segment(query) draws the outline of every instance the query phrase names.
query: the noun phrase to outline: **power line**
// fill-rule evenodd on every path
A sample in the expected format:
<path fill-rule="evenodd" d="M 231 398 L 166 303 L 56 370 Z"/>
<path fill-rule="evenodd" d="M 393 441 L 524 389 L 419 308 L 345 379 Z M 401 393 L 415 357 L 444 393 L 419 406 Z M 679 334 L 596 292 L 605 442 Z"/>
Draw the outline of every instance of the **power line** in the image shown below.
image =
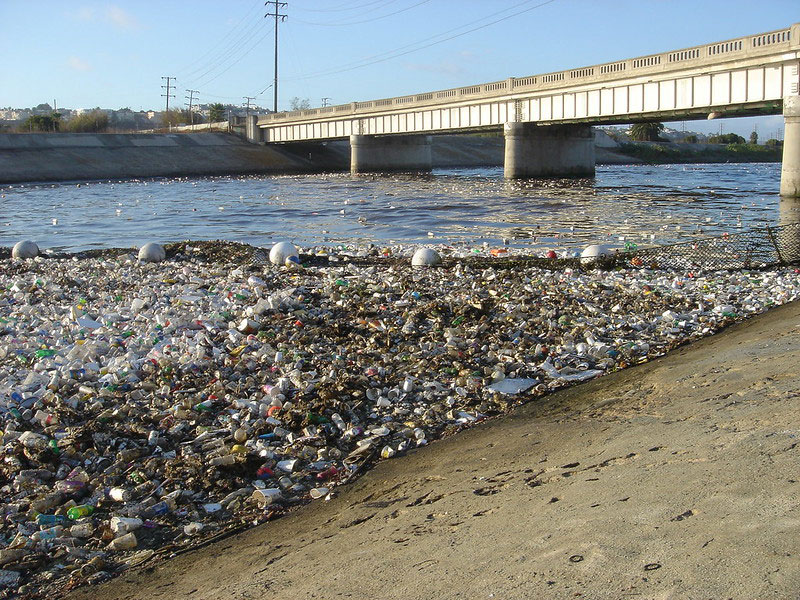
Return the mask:
<path fill-rule="evenodd" d="M 289 3 L 276 0 L 267 0 L 264 5 L 274 5 L 274 14 L 267 13 L 264 17 L 270 16 L 274 16 L 275 21 L 274 26 L 274 80 L 273 84 L 274 102 L 274 112 L 277 112 L 278 100 L 278 26 L 279 22 L 285 21 L 288 15 L 284 14 L 279 14 L 279 8 L 287 7 Z"/>
<path fill-rule="evenodd" d="M 206 77 L 225 65 L 230 63 L 230 59 L 256 36 L 259 34 L 264 22 L 258 19 L 250 28 L 250 30 L 225 51 L 217 57 L 217 59 L 197 70 L 205 69 L 201 74 L 193 79 L 196 82 L 202 82 Z M 248 49 L 244 54 L 250 51 Z"/>
<path fill-rule="evenodd" d="M 265 39 L 272 33 L 272 30 L 268 31 L 252 45 L 246 50 L 234 61 L 228 64 L 228 66 L 210 79 L 206 79 L 201 87 L 208 85 L 219 78 L 237 64 L 244 58 Z"/>
<path fill-rule="evenodd" d="M 244 23 L 250 19 L 250 13 L 257 11 L 261 4 L 261 0 L 256 0 L 254 6 L 244 14 L 240 20 L 236 24 L 232 26 L 224 36 L 219 39 L 217 43 L 210 46 L 207 51 L 190 62 L 183 68 L 178 71 L 184 77 L 190 76 L 205 67 L 203 66 L 199 67 L 190 71 L 186 70 L 194 65 L 205 61 L 206 58 L 214 54 L 218 47 L 227 45 L 226 40 Z"/>
<path fill-rule="evenodd" d="M 485 28 L 552 3 L 557 0 L 546 0 L 538 4 L 494 20 L 442 39 L 436 39 L 451 32 L 456 31 L 514 9 L 531 2 L 533 0 L 526 0 L 508 8 L 477 20 L 405 46 L 356 61 L 347 66 L 314 73 L 300 77 L 286 79 L 292 81 L 342 73 L 361 68 L 396 58 L 434 46 Z M 436 40 L 429 43 L 424 43 L 429 40 Z M 406 47 L 411 49 L 402 52 Z M 417 44 L 425 44 L 420 46 Z"/>
<path fill-rule="evenodd" d="M 396 15 L 407 11 L 426 3 L 430 2 L 432 0 L 422 0 L 414 4 L 393 12 L 381 15 L 368 19 L 346 23 L 324 23 L 306 21 L 297 19 L 298 22 L 305 24 L 317 26 L 335 27 L 342 26 L 348 26 L 368 23 Z"/>
<path fill-rule="evenodd" d="M 325 9 L 299 9 L 308 12 L 344 12 L 362 9 L 375 4 L 379 4 L 383 2 L 385 6 L 398 0 L 373 0 L 371 1 L 360 5 L 352 6 L 339 5 L 341 6 Z"/>

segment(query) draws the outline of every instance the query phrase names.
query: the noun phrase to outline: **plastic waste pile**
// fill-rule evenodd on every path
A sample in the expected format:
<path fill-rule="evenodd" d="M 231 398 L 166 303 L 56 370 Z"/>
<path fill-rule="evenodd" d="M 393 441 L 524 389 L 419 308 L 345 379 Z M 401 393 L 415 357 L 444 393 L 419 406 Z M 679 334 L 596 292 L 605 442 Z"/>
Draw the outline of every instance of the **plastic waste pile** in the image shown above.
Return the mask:
<path fill-rule="evenodd" d="M 329 252 L 318 248 L 282 264 L 206 260 L 202 243 L 187 243 L 163 262 L 139 261 L 133 253 L 86 258 L 37 258 L 6 260 L 0 270 L 0 416 L 2 427 L 0 589 L 25 591 L 48 581 L 97 582 L 123 569 L 229 529 L 268 520 L 309 499 L 326 498 L 375 459 L 390 458 L 561 387 L 653 358 L 685 340 L 710 333 L 733 320 L 797 298 L 800 285 L 793 269 L 760 272 L 670 273 L 641 270 L 594 271 L 476 268 L 458 262 L 454 268 L 412 268 L 409 261 L 360 265 L 332 256 L 318 266 L 301 266 L 305 257 Z"/>

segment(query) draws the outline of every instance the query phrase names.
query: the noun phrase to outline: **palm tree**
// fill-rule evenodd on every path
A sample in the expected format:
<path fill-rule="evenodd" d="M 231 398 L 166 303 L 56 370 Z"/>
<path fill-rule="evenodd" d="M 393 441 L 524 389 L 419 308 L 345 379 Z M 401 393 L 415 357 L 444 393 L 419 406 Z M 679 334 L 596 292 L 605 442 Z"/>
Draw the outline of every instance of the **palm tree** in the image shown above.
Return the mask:
<path fill-rule="evenodd" d="M 659 141 L 661 132 L 665 129 L 663 123 L 657 122 L 646 122 L 634 124 L 631 128 L 629 135 L 632 140 L 637 141 Z"/>

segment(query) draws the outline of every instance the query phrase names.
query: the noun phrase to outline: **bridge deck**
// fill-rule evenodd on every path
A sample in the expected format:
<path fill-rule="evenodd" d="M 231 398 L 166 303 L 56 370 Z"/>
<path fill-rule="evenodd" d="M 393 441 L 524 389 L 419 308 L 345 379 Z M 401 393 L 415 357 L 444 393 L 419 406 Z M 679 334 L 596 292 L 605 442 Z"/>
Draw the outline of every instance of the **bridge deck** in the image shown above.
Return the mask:
<path fill-rule="evenodd" d="M 299 111 L 272 114 L 259 118 L 256 131 L 250 132 L 254 141 L 283 142 L 345 138 L 351 135 L 385 135 L 499 129 L 507 122 L 570 123 L 619 123 L 645 119 L 674 120 L 705 117 L 711 112 L 735 115 L 779 113 L 785 96 L 798 94 L 800 55 L 800 27 L 800 22 L 784 29 L 698 46 L 598 65 L 433 92 Z"/>

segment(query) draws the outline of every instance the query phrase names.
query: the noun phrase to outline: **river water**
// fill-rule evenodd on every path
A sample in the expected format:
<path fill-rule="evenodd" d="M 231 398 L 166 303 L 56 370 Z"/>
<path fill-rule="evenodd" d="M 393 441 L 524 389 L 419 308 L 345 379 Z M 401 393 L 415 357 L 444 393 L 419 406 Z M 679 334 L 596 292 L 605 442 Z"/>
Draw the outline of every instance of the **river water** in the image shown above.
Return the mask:
<path fill-rule="evenodd" d="M 465 248 L 505 245 L 537 252 L 547 249 L 578 250 L 593 242 L 612 246 L 664 244 L 779 223 L 788 213 L 779 200 L 780 163 L 634 166 L 598 166 L 595 179 L 504 181 L 501 168 L 436 170 L 428 175 L 352 176 L 348 174 L 190 178 L 54 184 L 0 185 L 0 246 L 10 246 L 22 239 L 34 240 L 44 249 L 67 251 L 115 247 L 137 247 L 149 241 L 225 239 L 266 246 L 280 240 L 290 240 L 301 246 L 366 244 L 391 245 L 445 244 Z"/>

